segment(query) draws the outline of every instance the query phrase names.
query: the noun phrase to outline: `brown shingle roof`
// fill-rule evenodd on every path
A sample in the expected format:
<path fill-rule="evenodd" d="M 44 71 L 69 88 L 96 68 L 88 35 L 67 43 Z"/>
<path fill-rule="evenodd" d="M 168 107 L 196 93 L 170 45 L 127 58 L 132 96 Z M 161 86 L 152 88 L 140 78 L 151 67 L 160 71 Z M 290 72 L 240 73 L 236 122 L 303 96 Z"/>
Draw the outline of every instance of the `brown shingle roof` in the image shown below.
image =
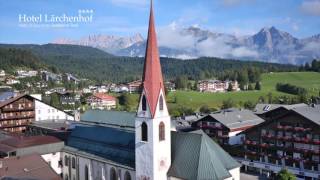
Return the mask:
<path fill-rule="evenodd" d="M 1 141 L 0 142 L 1 144 L 9 146 L 16 148 L 28 147 L 32 146 L 48 144 L 60 142 L 62 141 L 57 138 L 52 136 L 34 136 L 26 137 L 23 136 L 19 137 L 14 137 Z"/>
<path fill-rule="evenodd" d="M 0 178 L 7 177 L 19 178 L 23 178 L 47 180 L 61 180 L 61 179 L 41 157 L 40 155 L 36 154 L 26 155 L 28 156 L 15 157 L 11 158 L 1 159 L 0 160 L 2 163 L 2 168 L 0 168 Z"/>

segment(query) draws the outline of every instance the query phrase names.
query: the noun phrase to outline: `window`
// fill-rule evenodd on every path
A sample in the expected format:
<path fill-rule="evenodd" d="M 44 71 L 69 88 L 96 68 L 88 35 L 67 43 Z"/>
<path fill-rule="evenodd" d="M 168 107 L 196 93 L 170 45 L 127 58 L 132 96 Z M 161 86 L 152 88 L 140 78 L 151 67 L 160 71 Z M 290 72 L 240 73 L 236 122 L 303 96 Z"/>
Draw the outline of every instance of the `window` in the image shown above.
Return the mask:
<path fill-rule="evenodd" d="M 85 167 L 85 180 L 89 180 L 89 170 L 87 164 Z"/>
<path fill-rule="evenodd" d="M 146 106 L 147 102 L 146 104 L 146 98 L 143 94 L 142 99 L 142 110 L 145 111 L 147 110 L 147 104 Z"/>
<path fill-rule="evenodd" d="M 159 99 L 159 109 L 162 110 L 163 110 L 164 106 L 163 108 L 164 105 L 163 98 L 162 94 Z"/>
<path fill-rule="evenodd" d="M 68 166 L 68 157 L 66 155 L 64 158 L 65 166 Z"/>
<path fill-rule="evenodd" d="M 162 122 L 160 122 L 159 127 L 159 141 L 161 141 L 165 140 L 165 124 Z"/>
<path fill-rule="evenodd" d="M 75 158 L 73 156 L 72 161 L 72 168 L 75 169 Z"/>
<path fill-rule="evenodd" d="M 124 180 L 131 180 L 131 176 L 129 172 L 127 170 L 124 176 Z"/>
<path fill-rule="evenodd" d="M 116 171 L 113 167 L 110 169 L 110 180 L 117 180 L 117 176 Z"/>
<path fill-rule="evenodd" d="M 144 121 L 141 126 L 141 140 L 144 141 L 148 141 L 148 128 L 146 123 Z"/>

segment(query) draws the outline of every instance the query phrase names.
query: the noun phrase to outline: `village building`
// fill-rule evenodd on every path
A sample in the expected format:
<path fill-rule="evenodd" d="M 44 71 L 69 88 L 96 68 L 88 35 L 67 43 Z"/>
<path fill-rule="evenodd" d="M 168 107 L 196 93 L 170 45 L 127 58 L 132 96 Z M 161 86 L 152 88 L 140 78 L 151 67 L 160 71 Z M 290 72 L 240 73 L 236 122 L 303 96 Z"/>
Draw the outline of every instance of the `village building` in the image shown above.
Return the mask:
<path fill-rule="evenodd" d="M 27 125 L 35 121 L 48 120 L 57 119 L 61 119 L 74 120 L 74 116 L 64 111 L 57 108 L 53 107 L 34 97 L 26 94 L 22 94 L 11 98 L 7 100 L 0 103 L 0 129 L 7 131 L 14 132 L 21 132 L 25 131 Z"/>
<path fill-rule="evenodd" d="M 11 85 L 20 84 L 20 83 L 21 82 L 14 77 L 7 77 L 5 81 L 5 82 L 7 85 Z"/>
<path fill-rule="evenodd" d="M 154 18 L 151 2 L 151 8 L 144 71 L 142 80 L 143 84 L 137 112 L 135 116 L 133 130 L 122 128 L 95 125 L 89 126 L 76 126 L 72 132 L 63 151 L 63 178 L 84 180 L 95 179 L 116 180 L 120 179 L 127 180 L 135 179 L 140 180 L 188 179 L 197 180 L 209 179 L 218 180 L 222 179 L 235 180 L 240 180 L 240 164 L 236 161 L 209 137 L 202 130 L 191 132 L 181 132 L 171 131 L 171 119 L 168 112 L 165 97 L 165 92 L 162 75 L 156 37 L 156 31 L 154 25 Z"/>
<path fill-rule="evenodd" d="M 34 77 L 38 75 L 38 72 L 33 70 L 28 70 L 30 71 L 24 70 L 17 70 L 16 72 L 17 78 L 23 78 L 30 77 Z"/>
<path fill-rule="evenodd" d="M 76 84 L 77 84 L 81 81 L 73 75 L 69 73 L 64 73 L 62 76 L 62 81 L 66 82 L 70 82 Z"/>
<path fill-rule="evenodd" d="M 298 104 L 294 104 L 290 105 L 282 104 L 257 104 L 254 110 L 255 115 L 256 114 L 260 117 L 266 120 L 273 119 L 274 119 L 283 115 L 290 111 L 291 109 L 301 107 L 305 107 L 309 105 L 302 103 Z"/>
<path fill-rule="evenodd" d="M 58 83 L 60 83 L 62 79 L 61 75 L 46 71 L 42 71 L 41 74 L 42 81 L 43 80 L 47 82 L 50 81 Z"/>
<path fill-rule="evenodd" d="M 0 82 L 5 81 L 6 74 L 4 70 L 0 70 Z"/>
<path fill-rule="evenodd" d="M 87 98 L 87 104 L 93 109 L 108 109 L 108 110 L 112 109 L 116 107 L 116 98 L 112 96 L 108 95 L 104 93 L 96 93 L 91 96 Z"/>
<path fill-rule="evenodd" d="M 38 154 L 29 154 L 31 155 L 26 155 L 22 156 L 7 158 L 5 159 L 1 159 L 0 164 L 1 166 L 0 171 L 1 179 L 32 179 L 37 180 L 35 179 L 41 180 L 39 179 L 61 180 L 62 178 L 56 173 L 54 171 L 46 161 Z"/>
<path fill-rule="evenodd" d="M 258 172 L 269 177 L 278 173 L 281 169 L 285 168 L 292 173 L 299 179 L 309 179 L 314 180 L 320 178 L 320 106 L 304 106 L 293 108 L 280 116 L 268 120 L 243 132 L 244 138 L 244 144 L 243 157 L 237 159 L 245 166 L 245 170 Z"/>
<path fill-rule="evenodd" d="M 0 161 L 7 158 L 15 157 L 19 157 L 36 153 L 40 155 L 50 166 L 59 176 L 62 172 L 62 165 L 61 154 L 60 156 L 61 151 L 64 146 L 64 142 L 56 137 L 50 136 L 22 136 L 3 134 L 7 137 L 1 138 L 0 143 Z"/>
<path fill-rule="evenodd" d="M 225 92 L 229 90 L 229 86 L 231 85 L 232 87 L 232 91 L 240 91 L 239 86 L 237 81 L 229 81 L 211 80 L 202 80 L 204 81 L 199 81 L 197 86 L 199 91 L 202 92 Z"/>
<path fill-rule="evenodd" d="M 204 117 L 193 123 L 192 122 L 192 127 L 199 129 L 201 129 L 211 137 L 215 139 L 222 145 L 235 145 L 242 144 L 243 135 L 239 134 L 241 132 L 252 127 L 264 122 L 264 120 L 256 115 L 250 110 L 225 110 L 216 113 L 212 113 Z"/>
<path fill-rule="evenodd" d="M 142 84 L 142 80 L 135 80 L 137 81 L 130 82 L 126 84 L 130 93 L 135 92 L 140 92 L 141 90 Z"/>

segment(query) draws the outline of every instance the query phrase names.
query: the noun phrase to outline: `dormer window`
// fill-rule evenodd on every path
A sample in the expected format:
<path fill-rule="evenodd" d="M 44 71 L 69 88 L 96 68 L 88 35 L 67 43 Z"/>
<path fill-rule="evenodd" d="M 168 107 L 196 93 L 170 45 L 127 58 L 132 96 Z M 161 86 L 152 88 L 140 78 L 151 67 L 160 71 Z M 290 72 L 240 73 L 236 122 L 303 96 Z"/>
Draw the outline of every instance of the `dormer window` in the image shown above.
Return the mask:
<path fill-rule="evenodd" d="M 163 96 L 161 95 L 160 94 L 159 103 L 159 110 L 161 110 L 161 112 L 164 108 Z"/>
<path fill-rule="evenodd" d="M 143 94 L 142 99 L 142 110 L 145 111 L 147 110 L 147 106 L 146 103 L 147 105 L 146 98 Z"/>

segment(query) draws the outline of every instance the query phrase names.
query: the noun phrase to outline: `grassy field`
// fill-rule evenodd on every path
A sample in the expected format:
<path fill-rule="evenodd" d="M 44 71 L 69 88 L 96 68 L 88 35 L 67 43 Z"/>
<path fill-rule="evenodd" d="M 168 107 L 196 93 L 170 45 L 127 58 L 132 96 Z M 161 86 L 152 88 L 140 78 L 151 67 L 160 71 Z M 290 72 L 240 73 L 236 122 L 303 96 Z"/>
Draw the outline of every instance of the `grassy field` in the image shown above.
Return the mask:
<path fill-rule="evenodd" d="M 275 87 L 277 83 L 288 83 L 302 87 L 306 88 L 310 95 L 318 95 L 320 90 L 320 73 L 308 72 L 290 72 L 286 73 L 270 73 L 262 75 L 262 90 L 258 91 L 229 92 L 225 93 L 203 93 L 191 91 L 182 91 L 170 92 L 167 98 L 169 106 L 173 108 L 180 105 L 192 108 L 196 110 L 200 107 L 205 104 L 213 108 L 217 108 L 221 107 L 223 101 L 230 98 L 238 104 L 238 105 L 247 101 L 257 102 L 260 96 L 262 96 L 268 99 L 267 96 L 271 91 L 273 97 L 283 96 L 284 95 L 289 96 L 293 96 L 292 95 L 276 91 Z"/>
<path fill-rule="evenodd" d="M 289 83 L 298 86 L 303 87 L 307 89 L 310 95 L 319 95 L 320 87 L 320 73 L 310 72 L 288 72 L 284 73 L 270 73 L 262 75 L 262 90 L 258 91 L 251 91 L 229 92 L 223 93 L 203 93 L 192 91 L 180 91 L 170 92 L 167 97 L 169 109 L 173 109 L 180 106 L 191 108 L 194 110 L 198 110 L 202 105 L 207 105 L 212 108 L 220 108 L 224 100 L 231 99 L 239 106 L 243 103 L 247 101 L 258 102 L 259 97 L 263 96 L 267 101 L 268 97 L 267 95 L 271 92 L 273 98 L 281 96 L 288 96 L 292 97 L 293 95 L 288 94 L 276 91 L 275 87 L 277 83 Z M 136 101 L 138 101 L 139 94 L 131 94 Z M 137 106 L 135 103 L 134 108 Z"/>

